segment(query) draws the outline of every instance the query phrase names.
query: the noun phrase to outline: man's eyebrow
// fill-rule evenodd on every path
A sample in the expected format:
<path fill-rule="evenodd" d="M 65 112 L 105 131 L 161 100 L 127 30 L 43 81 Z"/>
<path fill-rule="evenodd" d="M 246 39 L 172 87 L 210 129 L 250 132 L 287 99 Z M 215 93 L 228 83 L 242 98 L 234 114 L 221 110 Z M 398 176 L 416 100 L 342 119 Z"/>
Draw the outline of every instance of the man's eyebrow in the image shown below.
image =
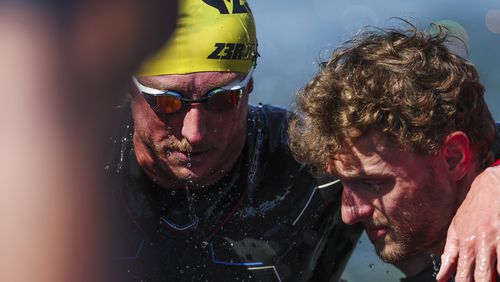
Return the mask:
<path fill-rule="evenodd" d="M 358 176 L 353 176 L 339 177 L 341 180 L 346 181 L 374 181 L 372 180 L 378 181 L 382 181 L 391 177 L 390 175 L 356 175 Z"/>
<path fill-rule="evenodd" d="M 333 174 L 339 178 L 341 178 L 347 180 L 360 180 L 378 178 L 387 178 L 392 176 L 393 175 L 385 171 L 373 171 L 367 170 L 369 171 L 357 169 L 355 170 L 351 170 L 349 171 L 353 173 L 340 173 L 336 170 L 333 171 Z"/>

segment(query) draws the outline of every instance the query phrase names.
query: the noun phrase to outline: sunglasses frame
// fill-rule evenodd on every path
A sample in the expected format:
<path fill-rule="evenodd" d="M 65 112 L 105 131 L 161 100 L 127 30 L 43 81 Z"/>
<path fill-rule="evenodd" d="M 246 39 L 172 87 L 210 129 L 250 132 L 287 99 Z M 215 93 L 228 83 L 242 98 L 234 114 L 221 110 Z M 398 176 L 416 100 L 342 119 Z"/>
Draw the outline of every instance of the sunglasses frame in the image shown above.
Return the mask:
<path fill-rule="evenodd" d="M 244 90 L 248 84 L 255 68 L 253 65 L 246 76 L 242 80 L 233 82 L 227 85 L 220 87 L 211 90 L 199 99 L 193 99 L 185 98 L 181 93 L 170 90 L 160 90 L 143 85 L 134 77 L 132 77 L 134 84 L 143 95 L 147 102 L 153 109 L 156 112 L 164 114 L 174 114 L 183 111 L 188 104 L 197 103 L 202 103 L 207 110 L 218 112 L 229 110 L 231 108 L 220 110 L 214 109 L 208 106 L 209 99 L 222 91 L 226 92 L 229 91 L 238 91 L 237 97 L 238 101 L 236 106 L 233 108 L 238 108 Z M 181 107 L 176 111 L 169 113 L 159 111 L 157 100 L 157 96 L 173 96 L 181 101 Z"/>

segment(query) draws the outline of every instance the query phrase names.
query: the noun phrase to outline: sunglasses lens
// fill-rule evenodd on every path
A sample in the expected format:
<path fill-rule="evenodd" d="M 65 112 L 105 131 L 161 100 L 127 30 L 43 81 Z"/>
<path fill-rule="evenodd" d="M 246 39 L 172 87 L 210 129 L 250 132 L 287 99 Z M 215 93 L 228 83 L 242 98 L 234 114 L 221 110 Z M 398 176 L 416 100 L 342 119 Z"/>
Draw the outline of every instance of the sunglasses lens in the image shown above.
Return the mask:
<path fill-rule="evenodd" d="M 160 96 L 157 96 L 157 109 L 159 112 L 168 114 L 176 112 L 181 109 L 182 105 L 182 104 L 181 100 L 177 97 L 172 95 L 164 95 Z"/>
<path fill-rule="evenodd" d="M 207 106 L 211 109 L 217 111 L 222 111 L 231 109 L 237 107 L 241 96 L 242 90 L 220 90 L 212 94 L 207 102 Z"/>

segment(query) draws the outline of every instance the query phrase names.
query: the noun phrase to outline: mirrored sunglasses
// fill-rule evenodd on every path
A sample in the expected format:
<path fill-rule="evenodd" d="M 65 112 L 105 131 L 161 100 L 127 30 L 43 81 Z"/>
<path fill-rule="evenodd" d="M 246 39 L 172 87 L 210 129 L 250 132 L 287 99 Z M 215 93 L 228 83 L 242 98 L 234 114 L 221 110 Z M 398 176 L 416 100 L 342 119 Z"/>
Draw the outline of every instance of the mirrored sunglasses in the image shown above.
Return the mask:
<path fill-rule="evenodd" d="M 220 112 L 225 111 L 239 107 L 239 103 L 246 87 L 251 78 L 254 68 L 253 66 L 246 76 L 241 81 L 237 81 L 225 86 L 224 86 L 211 90 L 199 99 L 193 99 L 185 98 L 181 93 L 170 90 L 161 90 L 142 85 L 134 76 L 133 80 L 139 91 L 143 94 L 145 99 L 155 112 L 165 114 L 172 114 L 181 111 L 190 104 L 195 103 L 202 103 L 206 109 L 211 111 Z"/>

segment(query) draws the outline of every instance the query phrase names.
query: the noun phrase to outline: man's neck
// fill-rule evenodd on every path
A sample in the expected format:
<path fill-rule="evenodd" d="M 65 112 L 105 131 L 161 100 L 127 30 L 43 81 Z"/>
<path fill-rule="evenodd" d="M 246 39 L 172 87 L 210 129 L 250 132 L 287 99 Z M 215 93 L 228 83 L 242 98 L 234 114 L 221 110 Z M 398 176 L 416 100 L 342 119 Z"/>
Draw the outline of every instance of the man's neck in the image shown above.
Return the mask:
<path fill-rule="evenodd" d="M 394 267 L 395 266 L 403 272 L 407 277 L 411 277 L 417 275 L 432 265 L 432 260 L 431 253 L 427 252 L 425 252 L 418 255 L 416 255 L 409 259 L 405 261 L 394 263 Z"/>
<path fill-rule="evenodd" d="M 470 168 L 468 172 L 462 179 L 458 181 L 457 186 L 458 184 L 459 202 L 457 208 L 458 210 L 458 208 L 465 198 L 471 187 L 472 183 L 479 173 L 477 168 L 477 164 L 476 164 Z"/>

